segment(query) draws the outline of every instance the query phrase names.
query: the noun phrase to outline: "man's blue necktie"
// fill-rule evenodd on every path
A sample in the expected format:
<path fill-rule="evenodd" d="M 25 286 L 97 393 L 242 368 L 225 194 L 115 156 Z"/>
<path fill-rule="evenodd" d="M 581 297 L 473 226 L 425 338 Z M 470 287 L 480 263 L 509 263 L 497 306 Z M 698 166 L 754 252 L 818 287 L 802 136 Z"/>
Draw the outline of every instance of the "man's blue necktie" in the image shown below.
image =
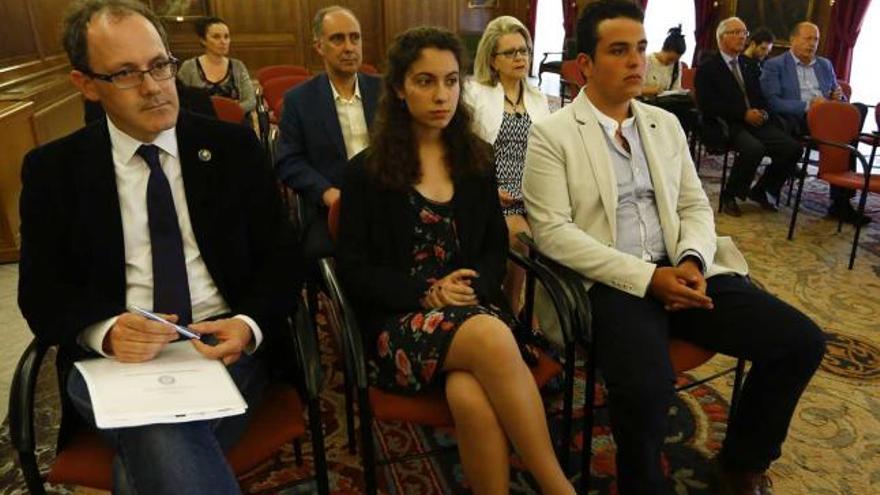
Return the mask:
<path fill-rule="evenodd" d="M 147 187 L 147 207 L 152 256 L 153 278 L 153 312 L 175 314 L 179 317 L 178 324 L 186 325 L 192 322 L 191 301 L 182 239 L 171 189 L 167 178 L 161 168 L 159 157 L 159 148 L 154 145 L 141 145 L 136 153 L 143 158 L 150 168 L 150 174 Z"/>

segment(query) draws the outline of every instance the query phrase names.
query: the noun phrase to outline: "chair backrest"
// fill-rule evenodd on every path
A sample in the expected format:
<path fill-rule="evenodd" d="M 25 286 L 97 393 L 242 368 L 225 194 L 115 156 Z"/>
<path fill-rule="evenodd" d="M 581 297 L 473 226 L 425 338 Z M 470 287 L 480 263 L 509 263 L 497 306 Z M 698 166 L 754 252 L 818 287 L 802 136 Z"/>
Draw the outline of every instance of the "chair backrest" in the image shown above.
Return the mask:
<path fill-rule="evenodd" d="M 682 63 L 681 85 L 683 89 L 691 90 L 693 93 L 695 89 L 695 80 L 696 68 L 689 68 L 686 64 Z"/>
<path fill-rule="evenodd" d="M 267 81 L 278 77 L 298 75 L 303 75 L 307 76 L 311 74 L 309 70 L 305 67 L 296 65 L 272 65 L 262 67 L 256 72 L 256 76 L 261 86 L 264 86 Z"/>
<path fill-rule="evenodd" d="M 218 119 L 223 121 L 240 124 L 244 121 L 245 113 L 243 109 L 236 100 L 220 96 L 212 96 L 210 97 L 213 108 Z"/>
<path fill-rule="evenodd" d="M 373 65 L 367 63 L 363 63 L 360 68 L 359 71 L 363 73 L 368 74 L 378 75 L 379 73 L 378 69 Z"/>
<path fill-rule="evenodd" d="M 854 105 L 845 102 L 829 101 L 811 106 L 807 114 L 807 123 L 811 137 L 820 140 L 845 144 L 849 144 L 859 137 L 860 131 L 859 125 L 860 119 L 860 113 Z M 843 149 L 826 145 L 818 144 L 817 148 L 820 154 L 819 161 L 819 177 L 826 173 L 844 172 L 850 169 L 850 153 Z"/>
<path fill-rule="evenodd" d="M 280 118 L 280 112 L 283 101 L 283 97 L 286 92 L 312 77 L 308 75 L 293 75 L 291 76 L 283 76 L 274 78 L 267 81 L 263 88 L 263 94 L 268 106 L 275 114 L 276 118 Z"/>
<path fill-rule="evenodd" d="M 878 102 L 875 106 L 875 122 L 877 127 L 875 131 L 880 132 L 880 102 Z"/>
<path fill-rule="evenodd" d="M 565 60 L 562 62 L 561 77 L 571 83 L 576 84 L 578 89 L 582 87 L 587 83 L 582 73 L 578 67 L 576 60 Z"/>
<path fill-rule="evenodd" d="M 852 89 L 850 84 L 846 81 L 839 79 L 838 78 L 837 82 L 839 86 L 847 101 L 850 101 L 852 93 Z"/>

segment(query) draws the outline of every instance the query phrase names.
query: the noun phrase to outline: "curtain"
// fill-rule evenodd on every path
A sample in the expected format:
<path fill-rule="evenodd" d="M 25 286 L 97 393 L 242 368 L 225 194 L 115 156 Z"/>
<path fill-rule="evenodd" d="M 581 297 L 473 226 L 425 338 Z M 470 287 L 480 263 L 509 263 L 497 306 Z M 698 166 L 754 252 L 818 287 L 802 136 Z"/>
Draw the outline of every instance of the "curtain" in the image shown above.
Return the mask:
<path fill-rule="evenodd" d="M 563 14 L 565 34 L 565 40 L 573 39 L 576 35 L 576 29 L 578 10 L 576 0 L 562 0 L 563 8 Z"/>
<path fill-rule="evenodd" d="M 718 0 L 694 0 L 695 4 L 695 14 L 696 26 L 694 35 L 696 42 L 694 56 L 692 63 L 692 67 L 698 66 L 700 58 L 705 51 L 713 50 L 715 43 L 715 29 L 717 20 Z"/>
<path fill-rule="evenodd" d="M 872 0 L 852 0 L 842 1 L 838 0 L 831 9 L 828 38 L 826 44 L 828 57 L 834 66 L 838 78 L 849 81 L 853 50 L 859 35 L 862 22 Z"/>
<path fill-rule="evenodd" d="M 534 44 L 535 37 L 536 23 L 537 12 L 538 6 L 538 0 L 530 0 L 528 4 L 527 24 L 526 26 L 531 36 Z"/>
<path fill-rule="evenodd" d="M 650 0 L 637 0 L 636 4 L 637 3 L 640 4 L 641 7 L 643 11 L 646 11 L 648 5 L 648 1 Z"/>

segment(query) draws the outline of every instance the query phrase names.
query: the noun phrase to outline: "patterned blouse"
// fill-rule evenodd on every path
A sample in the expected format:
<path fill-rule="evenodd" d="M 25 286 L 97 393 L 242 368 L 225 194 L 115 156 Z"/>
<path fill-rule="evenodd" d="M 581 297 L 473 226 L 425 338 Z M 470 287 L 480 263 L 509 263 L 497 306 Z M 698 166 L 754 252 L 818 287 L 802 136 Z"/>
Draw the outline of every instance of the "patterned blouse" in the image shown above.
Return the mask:
<path fill-rule="evenodd" d="M 522 199 L 522 179 L 529 132 L 532 121 L 527 113 L 511 113 L 505 112 L 494 146 L 497 182 L 499 187 L 509 193 L 516 201 L 514 205 L 503 207 L 503 215 L 526 215 L 525 208 Z"/>

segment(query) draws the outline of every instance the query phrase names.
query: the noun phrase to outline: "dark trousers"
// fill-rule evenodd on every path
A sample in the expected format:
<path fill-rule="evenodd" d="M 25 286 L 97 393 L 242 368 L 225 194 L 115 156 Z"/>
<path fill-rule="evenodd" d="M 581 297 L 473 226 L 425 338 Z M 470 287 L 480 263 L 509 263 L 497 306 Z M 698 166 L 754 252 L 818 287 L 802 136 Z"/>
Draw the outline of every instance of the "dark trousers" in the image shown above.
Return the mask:
<path fill-rule="evenodd" d="M 714 301 L 714 310 L 694 309 L 668 313 L 659 301 L 650 296 L 640 298 L 601 284 L 594 285 L 588 292 L 592 305 L 597 364 L 608 390 L 612 430 L 617 447 L 617 479 L 621 495 L 666 493 L 659 454 L 667 431 L 667 413 L 673 399 L 675 378 L 667 347 L 670 336 L 686 340 L 707 349 L 751 361 L 752 366 L 745 383 L 736 414 L 731 419 L 720 456 L 726 465 L 752 471 L 764 471 L 779 455 L 797 402 L 821 360 L 825 349 L 823 333 L 809 318 L 793 307 L 752 285 L 746 278 L 737 276 L 717 276 L 709 279 L 707 293 Z"/>
<path fill-rule="evenodd" d="M 755 186 L 757 190 L 769 193 L 778 198 L 781 189 L 787 178 L 791 176 L 802 153 L 801 145 L 788 133 L 772 122 L 768 122 L 758 128 L 733 122 L 730 126 L 730 137 L 732 145 L 738 154 L 733 166 L 727 183 L 724 188 L 724 192 L 727 197 L 745 198 L 749 190 L 757 170 L 764 156 L 768 156 L 773 160 Z"/>

